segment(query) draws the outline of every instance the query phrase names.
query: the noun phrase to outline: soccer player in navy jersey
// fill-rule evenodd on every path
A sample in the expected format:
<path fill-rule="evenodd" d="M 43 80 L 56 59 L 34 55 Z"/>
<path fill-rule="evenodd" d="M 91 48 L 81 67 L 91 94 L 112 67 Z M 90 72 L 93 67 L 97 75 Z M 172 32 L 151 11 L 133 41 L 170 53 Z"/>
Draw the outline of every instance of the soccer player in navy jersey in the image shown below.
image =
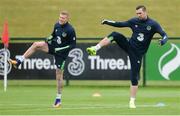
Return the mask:
<path fill-rule="evenodd" d="M 132 32 L 133 32 L 131 38 L 128 40 L 125 36 L 120 33 L 116 32 L 113 32 L 99 42 L 96 46 L 89 47 L 85 50 L 87 51 L 89 55 L 96 55 L 96 52 L 104 46 L 108 45 L 109 44 L 113 41 L 115 41 L 129 56 L 131 64 L 131 72 L 130 76 L 131 80 L 130 95 L 129 107 L 132 108 L 136 108 L 135 101 L 136 94 L 138 89 L 138 83 L 139 75 L 141 64 L 142 58 L 147 51 L 154 34 L 157 33 L 159 33 L 162 37 L 163 38 L 159 40 L 159 44 L 162 45 L 163 45 L 167 42 L 168 38 L 166 33 L 162 30 L 161 26 L 154 20 L 150 18 L 149 17 L 147 14 L 146 8 L 144 5 L 140 5 L 136 7 L 136 13 L 137 17 L 135 17 L 127 21 L 121 22 L 117 22 L 108 20 L 104 20 L 103 19 L 102 24 L 104 24 L 116 27 L 127 27 L 131 28 Z"/>
<path fill-rule="evenodd" d="M 76 36 L 75 31 L 71 24 L 68 22 L 69 18 L 69 13 L 66 11 L 61 11 L 59 16 L 59 20 L 54 26 L 54 28 L 52 34 L 44 41 L 38 42 L 34 42 L 31 46 L 22 56 L 17 59 L 13 60 L 10 60 L 10 61 L 16 69 L 24 60 L 24 59 L 29 58 L 34 52 L 38 51 L 42 51 L 46 53 L 48 53 L 54 56 L 55 60 L 55 63 L 57 67 L 56 70 L 57 89 L 57 94 L 56 99 L 54 105 L 54 107 L 60 107 L 61 105 L 61 98 L 63 83 L 63 73 L 64 69 L 65 61 L 68 55 L 70 50 L 76 46 Z"/>

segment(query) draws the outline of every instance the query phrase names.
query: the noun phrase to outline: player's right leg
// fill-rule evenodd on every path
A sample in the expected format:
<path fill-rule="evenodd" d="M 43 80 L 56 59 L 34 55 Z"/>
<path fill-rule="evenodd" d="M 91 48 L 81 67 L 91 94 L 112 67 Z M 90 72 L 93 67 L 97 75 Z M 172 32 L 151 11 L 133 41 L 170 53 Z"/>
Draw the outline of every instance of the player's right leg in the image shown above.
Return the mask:
<path fill-rule="evenodd" d="M 129 44 L 128 39 L 122 34 L 117 32 L 113 32 L 107 37 L 111 38 L 111 41 L 115 41 L 118 45 L 120 47 L 126 52 L 128 53 L 129 49 Z"/>
<path fill-rule="evenodd" d="M 46 42 L 42 41 L 43 42 L 34 42 L 31 46 L 22 56 L 17 58 L 14 60 L 10 59 L 9 62 L 15 67 L 13 68 L 18 68 L 19 66 L 24 60 L 25 59 L 29 57 L 35 52 L 38 50 L 42 51 L 47 53 L 48 51 L 48 44 Z"/>
<path fill-rule="evenodd" d="M 89 55 L 96 55 L 96 52 L 104 46 L 105 46 L 111 43 L 111 42 L 110 38 L 106 37 L 104 38 L 95 46 L 88 47 L 86 50 Z"/>
<path fill-rule="evenodd" d="M 89 55 L 96 55 L 96 53 L 100 48 L 101 50 L 101 47 L 108 45 L 111 43 L 113 42 L 111 41 L 116 41 L 117 44 L 127 52 L 127 48 L 129 45 L 129 44 L 126 37 L 121 34 L 117 32 L 113 32 L 99 42 L 96 46 L 89 47 L 85 50 L 87 51 Z"/>

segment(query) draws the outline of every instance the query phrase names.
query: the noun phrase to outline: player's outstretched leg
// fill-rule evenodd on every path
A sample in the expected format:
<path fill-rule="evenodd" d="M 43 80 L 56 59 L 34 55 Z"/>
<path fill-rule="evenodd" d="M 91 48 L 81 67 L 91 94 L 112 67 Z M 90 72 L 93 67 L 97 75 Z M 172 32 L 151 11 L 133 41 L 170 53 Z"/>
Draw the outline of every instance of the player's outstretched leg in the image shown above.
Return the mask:
<path fill-rule="evenodd" d="M 13 66 L 14 68 L 18 68 L 19 66 L 22 62 L 21 61 L 17 59 L 15 60 L 9 59 L 9 61 Z"/>

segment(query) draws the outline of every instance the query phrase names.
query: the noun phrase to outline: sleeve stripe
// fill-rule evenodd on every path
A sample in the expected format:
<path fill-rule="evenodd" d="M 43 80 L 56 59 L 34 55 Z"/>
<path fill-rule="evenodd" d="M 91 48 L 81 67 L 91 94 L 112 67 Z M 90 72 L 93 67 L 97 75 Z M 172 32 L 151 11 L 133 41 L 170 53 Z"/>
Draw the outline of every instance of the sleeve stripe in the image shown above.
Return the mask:
<path fill-rule="evenodd" d="M 108 20 L 109 23 L 115 23 L 117 22 L 113 21 Z"/>

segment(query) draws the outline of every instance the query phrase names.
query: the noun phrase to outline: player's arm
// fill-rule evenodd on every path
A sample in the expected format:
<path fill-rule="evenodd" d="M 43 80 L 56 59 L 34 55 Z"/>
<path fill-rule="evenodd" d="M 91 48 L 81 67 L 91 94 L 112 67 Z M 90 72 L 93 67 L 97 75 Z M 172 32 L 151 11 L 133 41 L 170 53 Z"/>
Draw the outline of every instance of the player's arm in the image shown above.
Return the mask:
<path fill-rule="evenodd" d="M 76 44 L 76 34 L 74 29 L 72 29 L 68 32 L 68 36 L 67 34 L 69 41 L 68 39 L 69 43 L 68 45 L 65 45 L 61 47 L 55 48 L 55 52 L 66 52 L 67 50 L 67 52 L 72 49 L 75 48 Z"/>
<path fill-rule="evenodd" d="M 119 22 L 109 20 L 105 19 L 100 23 L 103 24 L 104 24 L 116 27 L 130 27 L 130 25 L 129 21 Z"/>
<path fill-rule="evenodd" d="M 53 37 L 54 39 L 55 31 L 55 25 L 52 33 L 52 34 L 46 38 L 45 37 L 45 42 L 49 43 L 50 44 L 51 44 Z"/>
<path fill-rule="evenodd" d="M 166 33 L 165 32 L 157 22 L 156 27 L 157 34 L 158 33 L 161 35 L 162 39 L 159 39 L 159 43 L 161 46 L 165 44 L 168 40 L 168 37 Z"/>

